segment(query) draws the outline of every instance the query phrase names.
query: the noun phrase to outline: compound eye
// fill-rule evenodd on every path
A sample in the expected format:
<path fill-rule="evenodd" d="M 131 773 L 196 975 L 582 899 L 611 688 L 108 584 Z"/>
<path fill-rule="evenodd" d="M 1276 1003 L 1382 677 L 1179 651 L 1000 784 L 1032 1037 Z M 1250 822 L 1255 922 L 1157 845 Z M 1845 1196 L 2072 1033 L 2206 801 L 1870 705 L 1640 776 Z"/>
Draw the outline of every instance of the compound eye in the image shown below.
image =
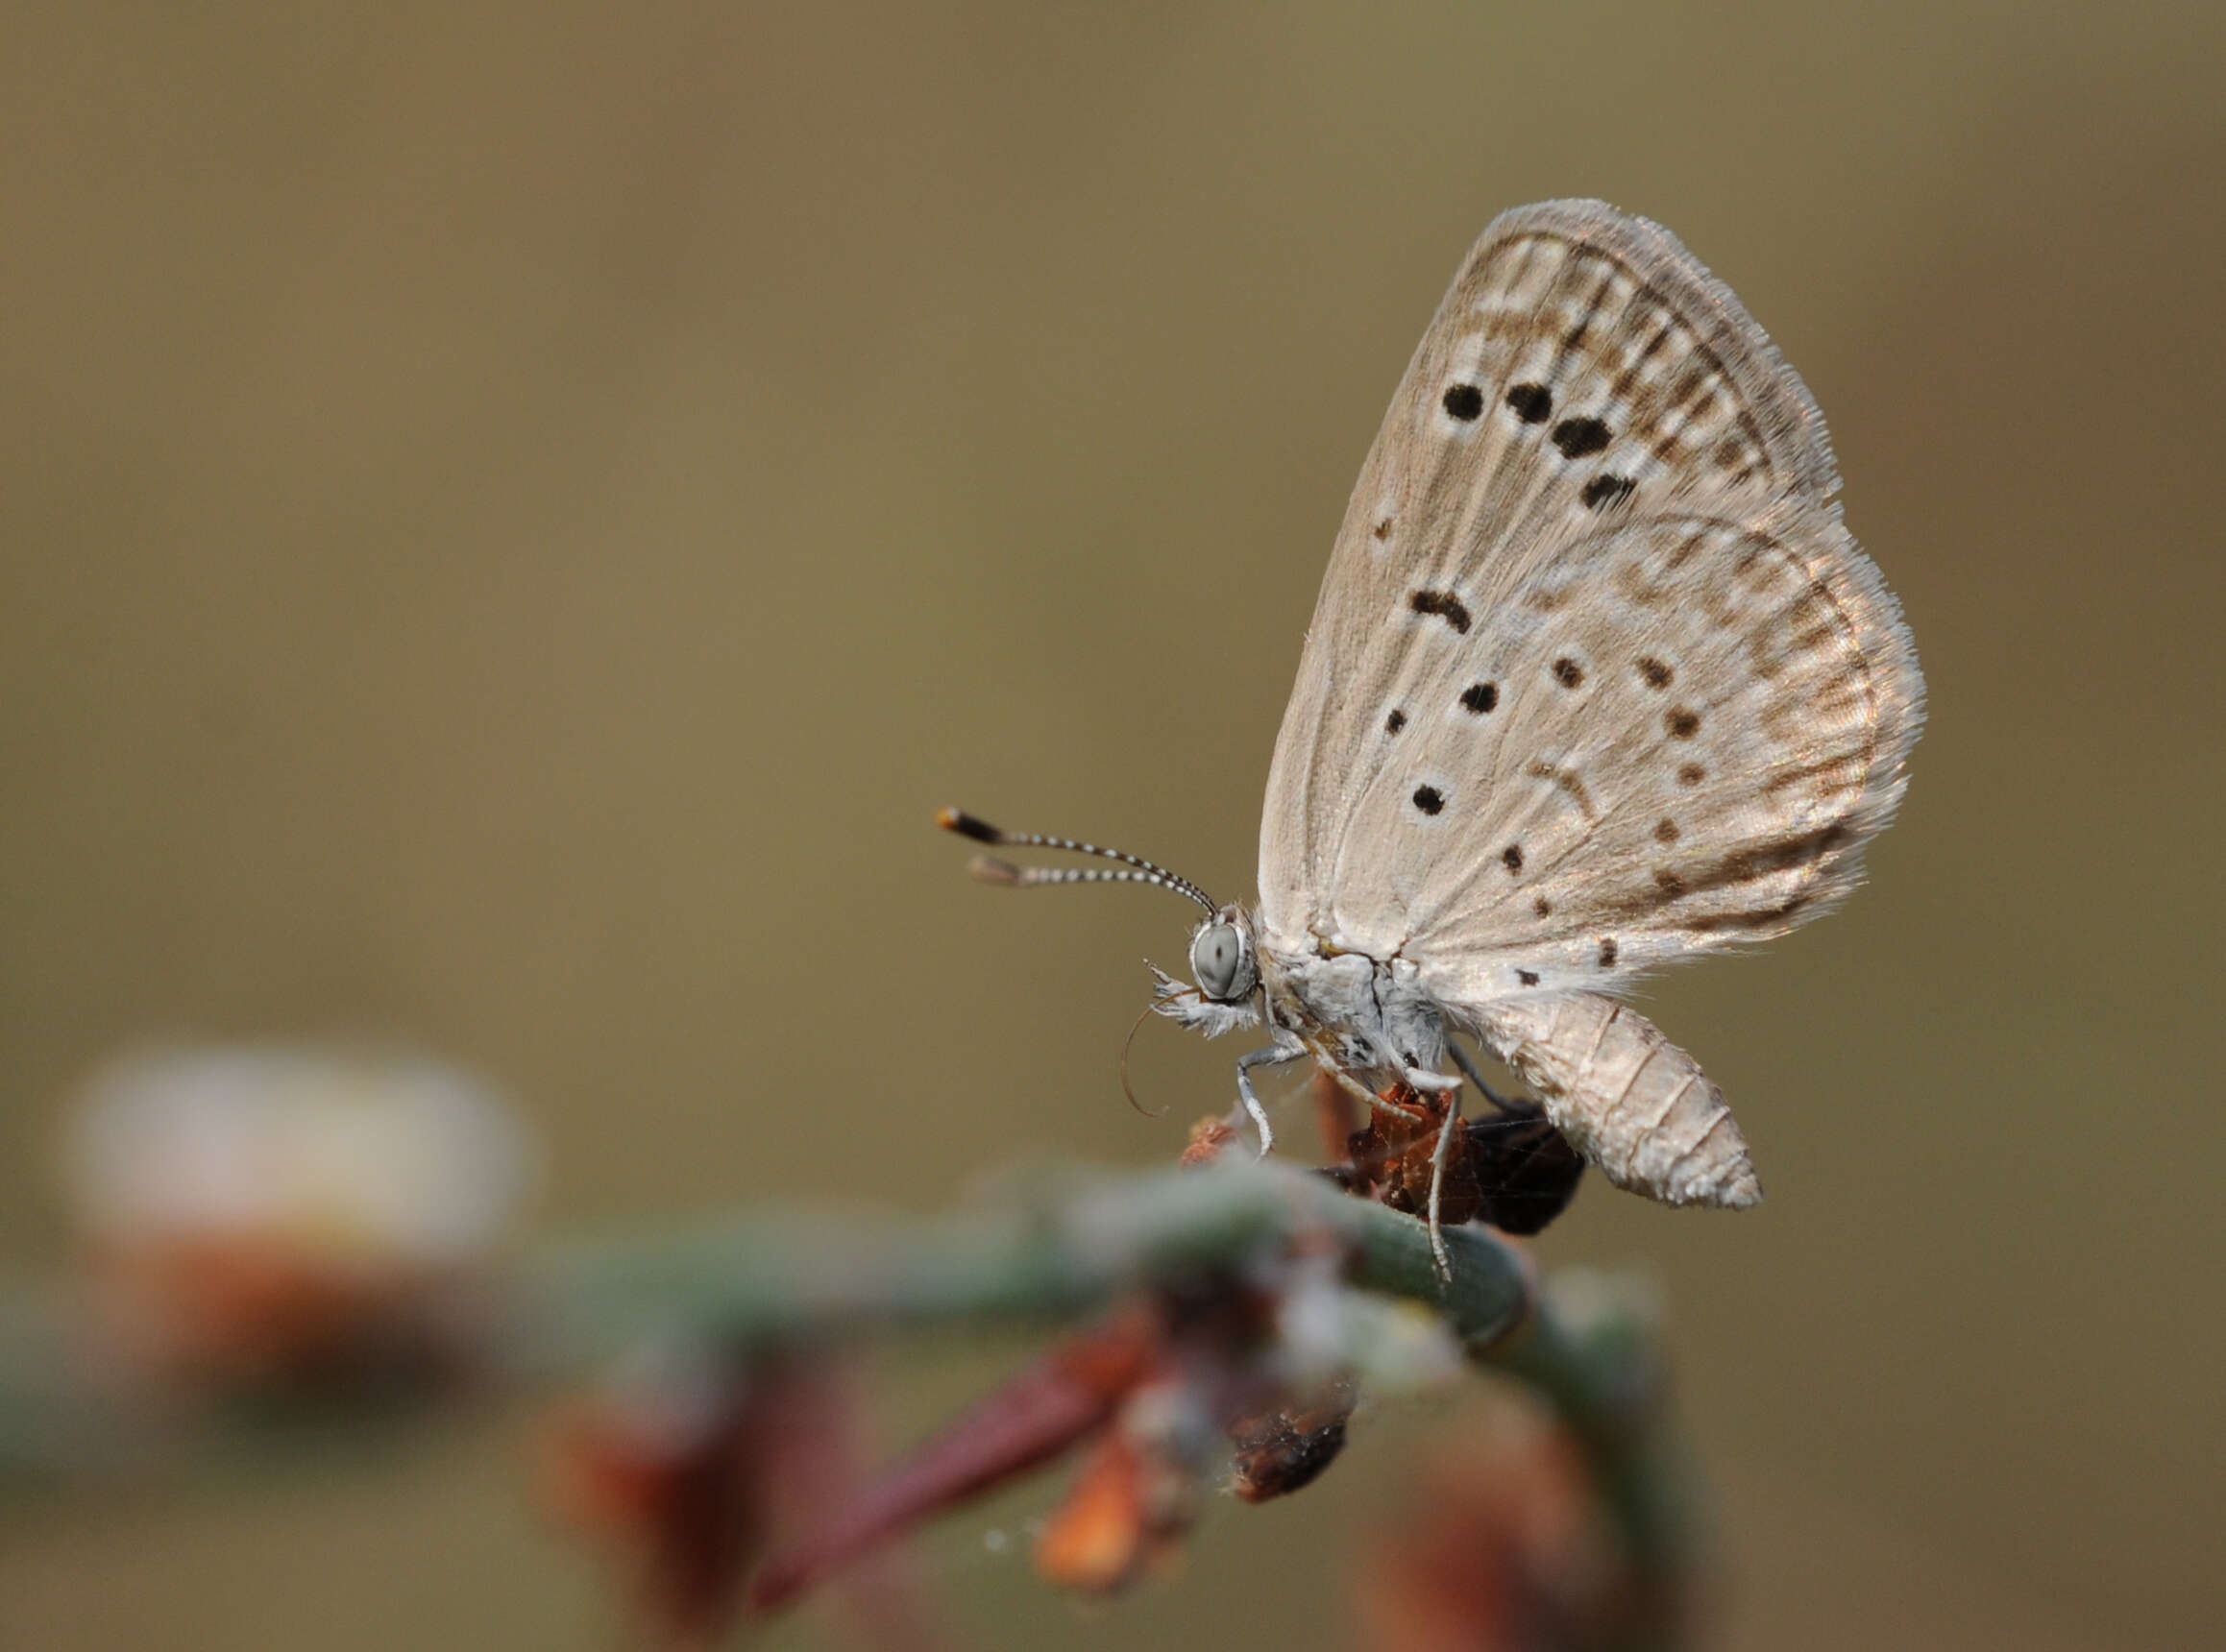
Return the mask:
<path fill-rule="evenodd" d="M 1227 1001 L 1238 995 L 1244 961 L 1244 950 L 1235 925 L 1215 923 L 1200 932 L 1191 947 L 1191 960 L 1197 984 L 1208 998 Z"/>

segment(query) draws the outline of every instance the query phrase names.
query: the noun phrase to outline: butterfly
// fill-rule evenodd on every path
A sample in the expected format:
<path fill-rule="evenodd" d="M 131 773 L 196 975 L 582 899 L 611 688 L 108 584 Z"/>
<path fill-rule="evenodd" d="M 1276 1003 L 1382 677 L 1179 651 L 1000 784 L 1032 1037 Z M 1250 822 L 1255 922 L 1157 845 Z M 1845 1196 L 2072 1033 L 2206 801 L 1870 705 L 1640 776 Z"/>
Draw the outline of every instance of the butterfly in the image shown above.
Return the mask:
<path fill-rule="evenodd" d="M 1260 834 L 1258 904 L 1222 904 L 1150 861 L 1069 839 L 1005 832 L 953 810 L 942 824 L 987 843 L 1058 848 L 1126 862 L 1122 870 L 976 864 L 982 876 L 1014 886 L 1131 880 L 1177 889 L 1207 911 L 1189 940 L 1190 984 L 1156 970 L 1154 1009 L 1210 1036 L 1263 1023 L 1270 1042 L 1237 1060 L 1237 1095 L 1266 1153 L 1273 1137 L 1252 1073 L 1309 1057 L 1367 1106 L 1401 1089 L 1449 1094 L 1480 1078 L 1456 1032 L 1491 1051 L 1534 1088 L 1555 1129 L 1614 1184 L 1673 1204 L 1747 1207 L 1762 1196 L 1747 1145 L 1717 1085 L 1621 996 L 1654 966 L 1781 935 L 1830 909 L 1858 884 L 1864 847 L 1895 815 L 1923 717 L 1923 679 L 1896 601 L 1842 522 L 1835 462 L 1818 405 L 1734 295 L 1660 226 L 1596 201 L 1568 199 L 1506 211 L 1475 243 L 1420 343 L 1362 470 L 1331 556 L 1271 764 Z M 1436 1159 L 1441 1174 L 1460 1113 L 1448 1104 Z"/>

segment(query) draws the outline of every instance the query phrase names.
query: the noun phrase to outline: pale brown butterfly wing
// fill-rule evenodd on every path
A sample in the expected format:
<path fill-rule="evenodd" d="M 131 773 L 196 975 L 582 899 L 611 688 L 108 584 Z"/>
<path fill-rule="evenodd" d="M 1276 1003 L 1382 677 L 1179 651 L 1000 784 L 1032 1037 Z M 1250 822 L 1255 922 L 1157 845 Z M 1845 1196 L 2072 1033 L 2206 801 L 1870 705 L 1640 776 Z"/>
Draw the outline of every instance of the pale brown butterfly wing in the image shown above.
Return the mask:
<path fill-rule="evenodd" d="M 1517 991 L 1611 984 L 1647 962 L 1790 927 L 1851 886 L 1862 842 L 1890 817 L 1920 716 L 1921 680 L 1892 598 L 1838 521 L 1828 442 L 1813 401 L 1739 304 L 1665 230 L 1593 202 L 1528 206 L 1498 219 L 1469 255 L 1409 367 L 1355 493 L 1319 600 L 1271 772 L 1261 838 L 1262 929 L 1276 945 L 1324 942 L 1387 957 L 1404 949 L 1448 1000 L 1477 1002 Z"/>
<path fill-rule="evenodd" d="M 1360 477 L 1331 561 L 1275 755 L 1261 831 L 1261 945 L 1290 960 L 1345 950 L 1411 962 L 1426 992 L 1526 1073 L 1563 1130 L 1617 1181 L 1677 1203 L 1750 1203 L 1760 1191 L 1722 1097 L 1682 1051 L 1609 997 L 1651 963 L 1779 933 L 1825 909 L 1856 883 L 1863 844 L 1892 818 L 1922 714 L 1922 680 L 1896 602 L 1839 521 L 1830 447 L 1816 403 L 1737 301 L 1664 230 L 1596 202 L 1558 202 L 1504 214 L 1473 249 L 1410 364 Z"/>

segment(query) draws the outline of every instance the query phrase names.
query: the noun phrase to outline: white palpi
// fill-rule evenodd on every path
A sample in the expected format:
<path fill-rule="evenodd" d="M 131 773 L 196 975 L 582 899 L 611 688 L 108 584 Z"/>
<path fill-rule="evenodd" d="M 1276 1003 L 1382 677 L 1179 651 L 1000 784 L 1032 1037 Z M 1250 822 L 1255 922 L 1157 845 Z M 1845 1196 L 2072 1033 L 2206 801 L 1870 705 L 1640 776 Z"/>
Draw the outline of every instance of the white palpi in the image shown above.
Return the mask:
<path fill-rule="evenodd" d="M 1596 201 L 1553 201 L 1495 219 L 1467 257 L 1410 362 L 1358 480 L 1331 558 L 1274 755 L 1261 825 L 1259 906 L 1224 905 L 1141 859 L 945 814 L 943 824 L 988 842 L 1071 849 L 1127 862 L 1128 870 L 1018 868 L 991 860 L 976 869 L 1005 884 L 1140 881 L 1176 888 L 1208 909 L 1190 942 L 1194 986 L 1159 975 L 1155 1009 L 1211 1036 L 1265 1018 L 1274 1041 L 1237 1061 L 1239 1095 L 1266 1151 L 1272 1136 L 1250 1072 L 1308 1056 L 1364 1103 L 1404 1085 L 1443 1094 L 1477 1074 L 1451 1033 L 1473 1035 L 1534 1086 L 1555 1127 L 1615 1184 L 1676 1204 L 1746 1207 L 1761 1196 L 1746 1144 L 1722 1097 L 1692 1058 L 1616 997 L 1651 966 L 1781 934 L 1830 908 L 1858 883 L 1862 849 L 1895 814 L 1922 717 L 1923 682 L 1896 600 L 1842 523 L 1829 439 L 1816 403 L 1739 302 L 1663 228 Z M 1438 1146 L 1441 1171 L 1459 1107 L 1450 1104 Z"/>

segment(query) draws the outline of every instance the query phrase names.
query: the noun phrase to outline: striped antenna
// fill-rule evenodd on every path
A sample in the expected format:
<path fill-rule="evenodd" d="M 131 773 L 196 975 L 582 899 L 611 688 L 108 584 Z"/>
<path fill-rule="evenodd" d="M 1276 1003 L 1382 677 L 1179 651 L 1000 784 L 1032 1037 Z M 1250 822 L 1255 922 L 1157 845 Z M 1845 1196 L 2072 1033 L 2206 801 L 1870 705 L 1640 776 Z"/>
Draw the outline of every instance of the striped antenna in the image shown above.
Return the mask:
<path fill-rule="evenodd" d="M 1218 907 L 1199 887 L 1141 857 L 1078 840 L 1037 834 L 1009 833 L 963 811 L 946 808 L 939 813 L 936 823 L 943 829 L 984 843 L 1009 847 L 1035 847 L 1080 854 L 1122 862 L 1129 870 L 1024 867 L 985 855 L 974 860 L 968 869 L 981 881 L 1014 887 L 1089 883 L 1138 883 L 1168 888 L 1190 898 L 1211 914 Z"/>

